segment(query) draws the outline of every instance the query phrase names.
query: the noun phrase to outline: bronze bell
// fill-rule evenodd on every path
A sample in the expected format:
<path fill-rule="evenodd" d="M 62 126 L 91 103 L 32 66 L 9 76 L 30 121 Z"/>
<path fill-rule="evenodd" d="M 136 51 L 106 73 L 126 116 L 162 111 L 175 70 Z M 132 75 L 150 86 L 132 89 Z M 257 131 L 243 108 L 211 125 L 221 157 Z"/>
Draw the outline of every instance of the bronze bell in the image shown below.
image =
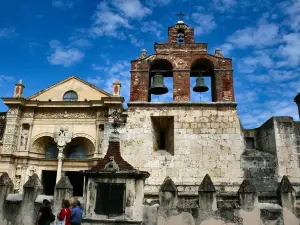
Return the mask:
<path fill-rule="evenodd" d="M 149 90 L 150 95 L 151 94 L 160 95 L 164 94 L 168 92 L 168 88 L 165 86 L 164 81 L 164 77 L 160 74 L 155 74 L 153 78 L 151 86 Z"/>
<path fill-rule="evenodd" d="M 206 85 L 204 81 L 204 78 L 202 77 L 198 77 L 196 81 L 196 84 L 194 88 L 193 89 L 194 92 L 205 92 L 209 90 L 209 89 Z"/>

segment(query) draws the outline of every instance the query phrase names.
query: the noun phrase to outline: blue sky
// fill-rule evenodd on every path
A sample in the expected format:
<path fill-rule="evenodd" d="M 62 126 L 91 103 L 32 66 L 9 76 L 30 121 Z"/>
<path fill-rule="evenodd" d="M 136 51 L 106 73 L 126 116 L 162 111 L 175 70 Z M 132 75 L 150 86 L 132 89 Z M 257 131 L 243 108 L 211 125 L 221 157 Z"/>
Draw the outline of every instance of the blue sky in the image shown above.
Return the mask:
<path fill-rule="evenodd" d="M 175 24 L 178 19 L 175 14 L 182 11 L 188 15 L 184 19 L 185 23 L 195 28 L 195 41 L 208 43 L 209 52 L 213 54 L 216 47 L 220 48 L 225 57 L 233 58 L 235 92 L 240 118 L 244 127 L 251 128 L 259 126 L 272 116 L 291 116 L 298 121 L 298 111 L 293 99 L 300 90 L 300 0 L 280 1 L 254 0 L 217 0 L 207 1 L 185 0 L 112 0 L 108 1 L 90 0 L 12 0 L 0 2 L 0 96 L 12 96 L 15 83 L 21 78 L 25 86 L 25 98 L 49 86 L 74 74 L 110 92 L 112 83 L 117 76 L 122 83 L 122 94 L 128 103 L 129 98 L 130 76 L 130 60 L 135 59 L 139 56 L 142 48 L 146 48 L 149 55 L 153 53 L 153 43 L 167 41 L 167 27 Z M 155 101 L 171 101 L 173 93 L 169 92 L 166 96 L 156 97 Z M 171 92 L 172 90 L 172 79 L 165 80 Z M 204 100 L 209 100 L 209 92 L 200 97 Z M 0 102 L 0 111 L 6 111 L 6 106 Z M 199 101 L 200 96 L 193 94 L 192 100 Z M 195 79 L 191 79 L 193 87 Z"/>

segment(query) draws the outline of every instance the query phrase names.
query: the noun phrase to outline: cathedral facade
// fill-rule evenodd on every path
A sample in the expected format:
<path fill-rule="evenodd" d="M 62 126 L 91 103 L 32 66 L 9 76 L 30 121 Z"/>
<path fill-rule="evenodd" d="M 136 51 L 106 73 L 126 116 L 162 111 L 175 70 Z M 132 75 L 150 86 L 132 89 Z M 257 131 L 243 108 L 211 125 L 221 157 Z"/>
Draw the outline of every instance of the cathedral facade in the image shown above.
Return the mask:
<path fill-rule="evenodd" d="M 261 210 L 269 210 L 264 204 L 288 208 L 297 218 L 297 207 L 296 200 L 300 186 L 300 123 L 289 117 L 272 117 L 257 129 L 243 129 L 239 119 L 234 91 L 232 59 L 224 57 L 219 48 L 212 54 L 208 53 L 206 43 L 197 43 L 194 39 L 194 29 L 179 20 L 174 26 L 168 28 L 168 42 L 154 44 L 154 54 L 148 54 L 144 49 L 138 58 L 131 61 L 131 76 L 130 99 L 127 110 L 123 106 L 124 98 L 120 96 L 121 84 L 117 81 L 112 84 L 112 94 L 100 89 L 75 76 L 70 77 L 29 97 L 23 97 L 24 86 L 22 81 L 16 84 L 13 97 L 1 98 L 8 107 L 8 111 L 0 114 L 0 173 L 7 173 L 13 183 L 13 193 L 23 193 L 25 183 L 35 174 L 40 181 L 45 195 L 54 195 L 55 188 L 61 179 L 67 177 L 73 188 L 72 195 L 83 199 L 86 209 L 85 214 L 86 224 L 92 224 L 91 219 L 108 219 L 98 215 L 115 214 L 123 214 L 148 224 L 154 224 L 144 217 L 150 213 L 149 208 L 142 210 L 137 208 L 142 205 L 149 207 L 158 204 L 158 213 L 161 207 L 181 208 L 193 215 L 191 219 L 200 222 L 210 217 L 192 212 L 192 208 L 216 211 L 226 204 L 233 204 L 237 202 L 241 205 L 233 209 L 227 205 L 222 207 L 234 210 L 247 204 L 242 199 L 237 197 L 237 193 L 250 193 L 252 204 L 261 204 L 258 220 L 268 224 L 281 219 L 263 214 Z M 103 209 L 98 200 L 100 195 L 109 189 L 122 199 L 119 209 Z M 152 102 L 153 95 L 162 95 L 168 92 L 163 80 L 168 77 L 173 77 L 173 102 Z M 196 93 L 211 90 L 211 102 L 191 102 L 191 85 Z M 115 121 L 111 118 L 115 111 L 119 113 L 117 131 L 119 137 L 114 137 L 111 126 Z M 279 192 L 284 184 L 288 193 L 292 193 L 292 200 L 288 205 Z M 247 224 L 247 217 L 240 215 L 244 222 L 227 218 L 229 224 Z M 182 215 L 178 212 L 165 216 L 163 222 L 154 215 L 156 223 L 166 223 L 166 217 Z M 209 77 L 211 81 L 210 88 L 205 85 L 203 77 Z M 97 189 L 97 183 L 115 184 Z M 198 77 L 195 85 L 190 82 L 190 77 Z M 223 218 L 220 213 L 211 218 Z M 296 104 L 300 103 L 300 97 L 295 97 Z M 202 205 L 207 201 L 211 203 L 209 207 Z M 200 193 L 214 193 L 204 197 Z M 117 204 L 118 200 L 112 197 L 111 201 Z M 118 181 L 124 186 L 117 187 Z M 169 198 L 166 192 L 172 193 Z M 281 216 L 288 221 L 282 212 Z M 107 201 L 101 197 L 101 202 Z"/>

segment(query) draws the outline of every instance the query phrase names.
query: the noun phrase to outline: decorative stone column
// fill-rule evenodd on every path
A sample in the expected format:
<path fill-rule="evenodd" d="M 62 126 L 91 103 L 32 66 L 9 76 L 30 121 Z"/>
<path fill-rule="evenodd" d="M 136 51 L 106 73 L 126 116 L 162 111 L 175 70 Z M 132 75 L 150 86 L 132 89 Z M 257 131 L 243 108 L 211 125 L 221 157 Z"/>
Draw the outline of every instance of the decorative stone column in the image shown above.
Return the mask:
<path fill-rule="evenodd" d="M 8 174 L 9 173 L 4 172 L 0 177 L 0 200 L 1 204 L 0 209 L 0 223 L 3 222 L 3 218 L 4 209 L 6 205 L 5 202 L 7 195 L 13 192 L 13 183 Z"/>
<path fill-rule="evenodd" d="M 254 187 L 248 179 L 245 179 L 242 183 L 238 191 L 238 195 L 241 208 L 246 211 L 252 211 L 257 203 L 258 203 L 258 198 L 255 186 Z"/>
<path fill-rule="evenodd" d="M 62 176 L 55 186 L 54 201 L 54 210 L 52 210 L 56 213 L 58 213 L 61 207 L 62 200 L 65 199 L 70 200 L 73 196 L 73 187 L 68 177 L 66 176 Z"/>
<path fill-rule="evenodd" d="M 33 224 L 35 221 L 36 217 L 35 206 L 34 204 L 37 197 L 39 195 L 43 193 L 43 187 L 40 180 L 36 173 L 29 177 L 28 181 L 24 184 L 23 189 L 24 195 L 23 193 L 23 198 L 21 208 L 22 215 L 23 219 L 22 220 L 24 224 Z"/>
<path fill-rule="evenodd" d="M 178 195 L 177 188 L 175 184 L 169 176 L 167 176 L 164 181 L 160 188 L 159 193 L 159 197 L 160 205 L 161 207 L 165 207 L 169 209 L 173 209 L 176 208 L 178 199 Z"/>
<path fill-rule="evenodd" d="M 57 172 L 56 183 L 60 180 L 62 171 L 63 162 L 64 156 L 63 151 L 67 143 L 70 143 L 72 139 L 72 132 L 68 131 L 68 129 L 67 127 L 63 128 L 61 127 L 58 132 L 54 132 L 54 140 L 57 144 L 58 150 L 59 150 L 58 155 L 58 163 Z"/>
<path fill-rule="evenodd" d="M 295 190 L 291 184 L 287 176 L 283 176 L 283 177 L 277 189 L 277 192 L 280 204 L 283 208 L 286 208 L 293 212 L 294 214 L 296 206 L 296 201 Z"/>
<path fill-rule="evenodd" d="M 207 173 L 200 185 L 198 190 L 199 198 L 199 209 L 201 210 L 212 211 L 210 210 L 216 211 L 217 209 L 216 190 L 214 185 L 209 175 Z"/>

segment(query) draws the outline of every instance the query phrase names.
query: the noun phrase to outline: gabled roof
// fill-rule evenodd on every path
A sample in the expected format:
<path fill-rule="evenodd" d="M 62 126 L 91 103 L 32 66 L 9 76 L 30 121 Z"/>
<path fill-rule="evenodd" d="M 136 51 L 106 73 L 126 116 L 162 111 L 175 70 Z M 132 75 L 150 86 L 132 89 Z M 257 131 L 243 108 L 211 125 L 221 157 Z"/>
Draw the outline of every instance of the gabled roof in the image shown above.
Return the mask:
<path fill-rule="evenodd" d="M 51 86 L 40 91 L 26 98 L 28 100 L 30 100 L 37 97 L 42 94 L 49 90 L 54 88 L 60 85 L 73 79 L 75 79 L 84 84 L 91 87 L 92 88 L 99 92 L 108 97 L 112 96 L 113 95 L 99 88 L 94 85 L 93 85 L 82 79 L 74 75 L 73 75 L 69 77 L 52 85 Z"/>

